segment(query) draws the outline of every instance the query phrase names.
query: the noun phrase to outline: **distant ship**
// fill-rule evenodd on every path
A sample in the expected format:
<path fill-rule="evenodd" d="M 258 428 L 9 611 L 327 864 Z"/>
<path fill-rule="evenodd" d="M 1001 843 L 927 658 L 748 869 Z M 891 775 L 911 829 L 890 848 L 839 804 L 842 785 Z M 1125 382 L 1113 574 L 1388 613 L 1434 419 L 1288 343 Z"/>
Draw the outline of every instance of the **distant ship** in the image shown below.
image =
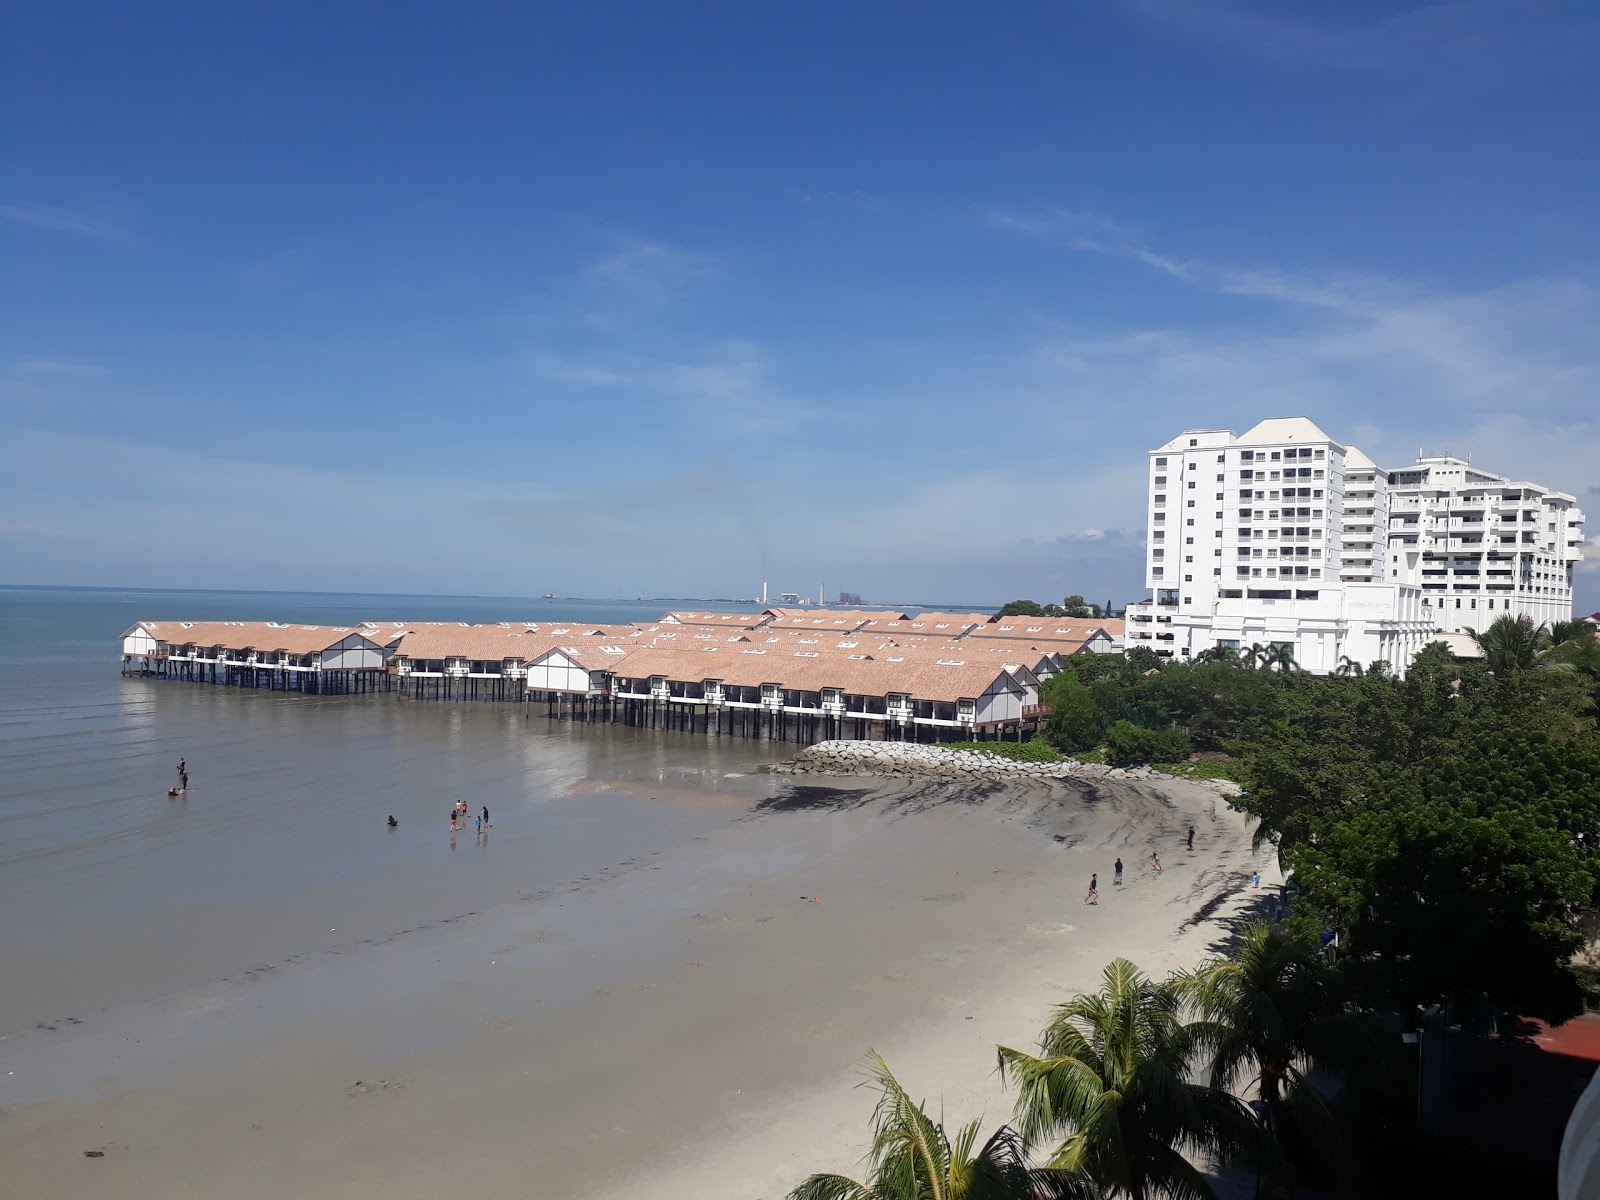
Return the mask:
<path fill-rule="evenodd" d="M 548 599 L 552 599 L 556 598 L 556 593 L 548 592 L 544 594 L 544 598 Z"/>

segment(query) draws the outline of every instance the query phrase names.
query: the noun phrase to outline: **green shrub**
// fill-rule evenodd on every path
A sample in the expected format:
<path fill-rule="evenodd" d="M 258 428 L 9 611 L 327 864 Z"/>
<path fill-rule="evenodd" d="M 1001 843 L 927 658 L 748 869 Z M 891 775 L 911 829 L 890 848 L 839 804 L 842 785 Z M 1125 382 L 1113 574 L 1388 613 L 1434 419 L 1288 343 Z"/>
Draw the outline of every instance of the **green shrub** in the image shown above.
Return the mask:
<path fill-rule="evenodd" d="M 1118 765 L 1181 761 L 1191 753 L 1192 745 L 1186 733 L 1178 729 L 1144 729 L 1124 720 L 1114 724 L 1107 733 L 1106 746 L 1109 761 Z"/>
<path fill-rule="evenodd" d="M 948 744 L 945 748 L 991 754 L 997 757 L 1029 762 L 1051 763 L 1060 762 L 1062 758 L 1041 735 L 1027 742 L 965 742 Z"/>
<path fill-rule="evenodd" d="M 1242 764 L 1230 756 L 1219 754 L 1203 754 L 1192 760 L 1169 762 L 1155 762 L 1151 765 L 1164 773 L 1195 779 L 1219 779 L 1242 783 Z"/>

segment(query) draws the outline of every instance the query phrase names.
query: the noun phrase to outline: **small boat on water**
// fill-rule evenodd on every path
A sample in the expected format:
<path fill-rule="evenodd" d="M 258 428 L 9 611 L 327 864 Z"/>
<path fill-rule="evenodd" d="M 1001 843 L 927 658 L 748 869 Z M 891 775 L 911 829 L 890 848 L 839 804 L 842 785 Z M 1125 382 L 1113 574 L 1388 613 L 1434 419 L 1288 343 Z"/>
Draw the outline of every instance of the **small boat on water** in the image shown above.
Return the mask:
<path fill-rule="evenodd" d="M 552 599 L 556 598 L 556 594 L 552 592 L 548 592 L 544 594 L 544 598 L 548 599 Z"/>

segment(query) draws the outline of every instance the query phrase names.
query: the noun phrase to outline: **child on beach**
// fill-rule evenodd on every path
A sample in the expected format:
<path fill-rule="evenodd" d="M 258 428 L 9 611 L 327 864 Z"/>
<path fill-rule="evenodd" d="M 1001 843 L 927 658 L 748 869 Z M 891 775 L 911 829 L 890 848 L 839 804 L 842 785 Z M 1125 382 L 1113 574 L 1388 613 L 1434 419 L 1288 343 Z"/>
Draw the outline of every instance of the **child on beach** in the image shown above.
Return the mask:
<path fill-rule="evenodd" d="M 1161 873 L 1163 869 L 1157 852 L 1152 855 L 1151 868 L 1158 873 Z"/>
<path fill-rule="evenodd" d="M 1085 900 L 1085 904 L 1098 905 L 1098 876 L 1095 872 L 1091 878 L 1091 882 Z"/>

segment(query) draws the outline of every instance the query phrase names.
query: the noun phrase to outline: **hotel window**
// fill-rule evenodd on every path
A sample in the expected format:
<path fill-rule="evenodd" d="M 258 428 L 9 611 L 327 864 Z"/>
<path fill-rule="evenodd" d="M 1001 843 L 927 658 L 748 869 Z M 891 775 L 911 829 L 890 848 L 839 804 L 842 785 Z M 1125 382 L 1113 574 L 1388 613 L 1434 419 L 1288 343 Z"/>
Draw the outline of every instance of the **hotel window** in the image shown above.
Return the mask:
<path fill-rule="evenodd" d="M 1195 481 L 1190 481 L 1187 485 L 1188 489 L 1193 490 L 1196 485 Z"/>
<path fill-rule="evenodd" d="M 1164 457 L 1159 457 L 1155 459 L 1155 465 L 1158 467 L 1165 467 L 1168 460 Z"/>
<path fill-rule="evenodd" d="M 1192 582 L 1192 575 L 1184 575 L 1184 582 Z"/>
<path fill-rule="evenodd" d="M 1167 498 L 1165 494 L 1156 494 L 1154 497 L 1154 503 L 1159 504 L 1164 504 Z"/>
<path fill-rule="evenodd" d="M 1167 476 L 1157 476 L 1154 480 L 1154 486 L 1165 486 L 1167 483 Z"/>
<path fill-rule="evenodd" d="M 1193 555 L 1186 555 L 1184 559 L 1185 563 L 1193 563 Z"/>
<path fill-rule="evenodd" d="M 1187 507 L 1191 508 L 1195 507 L 1195 500 L 1191 499 L 1187 501 Z"/>

